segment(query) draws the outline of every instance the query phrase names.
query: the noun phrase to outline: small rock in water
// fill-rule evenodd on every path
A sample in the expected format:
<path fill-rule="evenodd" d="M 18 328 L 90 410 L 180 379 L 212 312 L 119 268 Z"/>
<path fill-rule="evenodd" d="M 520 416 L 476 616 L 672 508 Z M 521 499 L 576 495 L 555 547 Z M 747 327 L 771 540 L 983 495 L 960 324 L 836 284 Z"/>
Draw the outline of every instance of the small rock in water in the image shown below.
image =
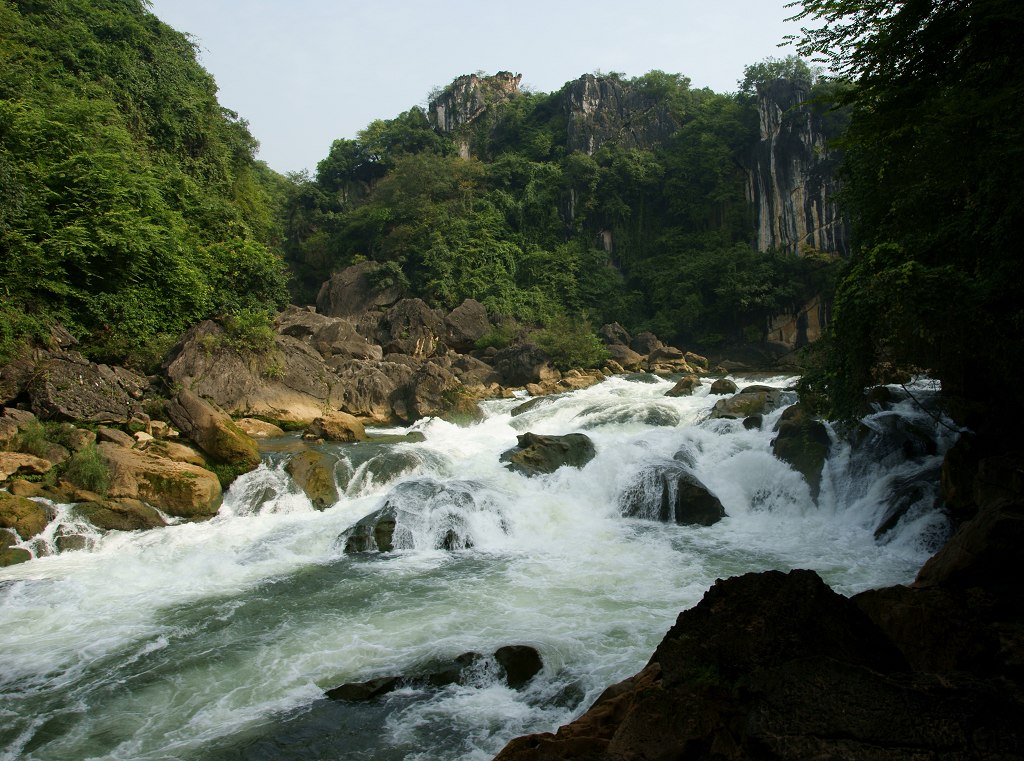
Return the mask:
<path fill-rule="evenodd" d="M 400 686 L 402 682 L 401 677 L 389 676 L 374 679 L 359 683 L 348 683 L 326 691 L 326 697 L 332 700 L 352 702 L 364 702 L 369 701 L 388 693 Z"/>
<path fill-rule="evenodd" d="M 545 436 L 528 432 L 517 436 L 518 446 L 505 451 L 500 457 L 500 461 L 506 463 L 507 468 L 528 476 L 551 473 L 565 465 L 581 468 L 596 456 L 596 451 L 590 438 L 580 433 L 568 434 L 564 436 Z"/>
<path fill-rule="evenodd" d="M 518 690 L 527 684 L 543 667 L 542 660 L 537 650 L 527 645 L 512 645 L 499 648 L 494 654 L 495 658 L 505 671 L 505 678 L 509 687 Z"/>

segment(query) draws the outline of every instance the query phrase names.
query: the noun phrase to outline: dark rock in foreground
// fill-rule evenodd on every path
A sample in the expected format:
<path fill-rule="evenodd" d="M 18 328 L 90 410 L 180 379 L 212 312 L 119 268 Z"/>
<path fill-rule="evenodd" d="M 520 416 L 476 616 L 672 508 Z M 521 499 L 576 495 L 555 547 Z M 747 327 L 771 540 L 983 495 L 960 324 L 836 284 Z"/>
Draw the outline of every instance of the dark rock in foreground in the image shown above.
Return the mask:
<path fill-rule="evenodd" d="M 528 432 L 517 436 L 518 446 L 506 451 L 499 458 L 510 469 L 528 476 L 552 473 L 559 468 L 566 465 L 581 468 L 597 455 L 592 441 L 585 434 L 577 433 L 560 436 L 545 436 Z"/>

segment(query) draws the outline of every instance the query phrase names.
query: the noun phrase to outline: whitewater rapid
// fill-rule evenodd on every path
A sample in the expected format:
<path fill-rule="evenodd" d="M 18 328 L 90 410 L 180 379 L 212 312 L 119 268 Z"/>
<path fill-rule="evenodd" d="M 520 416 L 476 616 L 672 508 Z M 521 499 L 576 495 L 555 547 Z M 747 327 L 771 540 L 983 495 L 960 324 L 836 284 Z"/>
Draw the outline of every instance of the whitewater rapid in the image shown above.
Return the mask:
<path fill-rule="evenodd" d="M 894 484 L 909 473 L 935 467 L 956 435 L 908 398 L 895 411 L 935 438 L 934 451 L 875 464 L 835 435 L 816 505 L 802 476 L 772 456 L 770 444 L 781 409 L 766 416 L 762 430 L 747 430 L 739 420 L 710 420 L 709 380 L 690 397 L 665 397 L 673 382 L 651 376 L 614 377 L 586 390 L 544 399 L 513 417 L 523 398 L 486 402 L 482 421 L 463 427 L 430 418 L 375 442 L 323 446 L 337 457 L 342 496 L 334 506 L 318 512 L 284 472 L 284 464 L 301 443 L 294 437 L 268 445 L 261 468 L 235 481 L 214 520 L 137 533 L 110 532 L 87 550 L 51 555 L 0 572 L 0 759 L 221 759 L 226 758 L 487 759 L 515 735 L 553 729 L 582 712 L 605 687 L 641 669 L 679 611 L 696 603 L 716 578 L 769 569 L 812 568 L 841 594 L 909 581 L 945 535 L 945 519 L 925 499 L 880 540 L 874 537 Z M 488 653 L 507 644 L 531 644 L 543 657 L 544 670 L 519 692 L 484 673 L 473 683 L 434 689 L 405 687 L 370 705 L 324 700 L 326 688 L 401 673 L 469 651 Z M 619 500 L 645 466 L 675 457 L 685 450 L 695 475 L 721 500 L 729 517 L 710 527 L 678 526 L 621 517 Z M 525 431 L 543 434 L 587 433 L 598 454 L 587 466 L 530 479 L 501 467 L 498 457 Z M 389 500 L 404 504 L 417 519 L 405 527 L 407 550 L 345 555 L 343 532 Z M 436 521 L 452 518 L 468 533 L 471 550 L 436 550 Z M 782 376 L 757 382 L 787 390 L 796 379 Z M 937 391 L 922 381 L 914 396 L 926 400 Z M 400 439 L 411 431 L 422 433 L 422 442 Z"/>

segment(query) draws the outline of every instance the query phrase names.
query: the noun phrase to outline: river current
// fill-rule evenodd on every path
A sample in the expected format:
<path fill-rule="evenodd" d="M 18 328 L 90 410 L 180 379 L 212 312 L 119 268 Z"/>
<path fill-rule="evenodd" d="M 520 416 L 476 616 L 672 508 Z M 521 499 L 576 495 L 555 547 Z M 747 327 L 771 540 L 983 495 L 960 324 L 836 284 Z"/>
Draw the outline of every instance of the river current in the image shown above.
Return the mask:
<path fill-rule="evenodd" d="M 927 488 L 913 493 L 914 503 L 891 532 L 875 536 L 900 484 L 936 467 L 956 435 L 908 397 L 891 411 L 932 437 L 929 451 L 856 453 L 836 434 L 817 503 L 802 476 L 772 456 L 770 444 L 781 409 L 766 416 L 762 430 L 747 430 L 739 420 L 710 420 L 709 380 L 691 397 L 667 398 L 672 382 L 649 375 L 611 378 L 589 389 L 545 399 L 513 417 L 523 398 L 485 402 L 483 420 L 464 427 L 430 418 L 407 429 L 381 430 L 373 442 L 322 445 L 338 456 L 342 497 L 328 510 L 317 511 L 282 468 L 301 443 L 294 437 L 267 446 L 261 467 L 234 482 L 216 518 L 137 533 L 110 532 L 88 549 L 46 556 L 0 571 L 0 759 L 489 759 L 516 735 L 554 729 L 583 712 L 605 687 L 640 670 L 680 611 L 695 604 L 717 578 L 770 569 L 812 568 L 842 595 L 910 580 L 946 535 L 946 523 Z M 469 683 L 439 687 L 407 686 L 367 704 L 325 700 L 325 689 L 406 672 L 471 651 L 487 654 L 509 644 L 528 644 L 541 653 L 544 668 L 523 690 L 510 689 L 485 664 Z M 619 505 L 649 464 L 671 460 L 683 451 L 694 473 L 722 502 L 729 517 L 710 527 L 679 526 L 623 517 Z M 503 468 L 498 458 L 525 431 L 543 434 L 587 433 L 598 453 L 588 465 L 530 479 Z M 388 553 L 345 554 L 344 531 L 389 500 L 406 511 L 402 548 Z M 452 551 L 436 549 L 438 525 L 458 525 L 472 548 Z M 911 389 L 919 402 L 937 391 L 924 381 Z M 757 382 L 786 389 L 796 379 L 775 376 Z M 68 506 L 59 506 L 49 536 L 68 520 Z M 883 428 L 868 416 L 865 429 Z"/>

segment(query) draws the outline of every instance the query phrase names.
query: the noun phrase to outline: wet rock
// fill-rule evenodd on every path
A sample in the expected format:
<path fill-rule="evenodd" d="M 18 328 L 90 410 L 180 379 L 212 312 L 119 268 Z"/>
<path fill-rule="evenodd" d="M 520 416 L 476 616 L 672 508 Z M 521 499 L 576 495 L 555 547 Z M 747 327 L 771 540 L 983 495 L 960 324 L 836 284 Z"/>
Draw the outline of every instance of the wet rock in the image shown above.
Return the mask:
<path fill-rule="evenodd" d="M 31 553 L 24 549 L 12 546 L 18 541 L 18 537 L 10 531 L 6 530 L 0 530 L 0 567 L 6 567 L 26 562 L 32 559 Z"/>
<path fill-rule="evenodd" d="M 221 485 L 216 475 L 196 465 L 170 460 L 146 451 L 127 449 L 111 443 L 101 443 L 96 446 L 110 471 L 110 484 L 107 495 L 109 499 L 126 498 L 144 501 L 172 515 L 193 520 L 203 520 L 216 514 L 222 499 Z"/>
<path fill-rule="evenodd" d="M 485 335 L 490 329 L 490 324 L 485 307 L 477 301 L 467 298 L 464 302 L 450 312 L 444 319 L 444 339 L 446 344 L 457 352 L 466 353 L 474 349 L 477 341 Z"/>
<path fill-rule="evenodd" d="M 737 384 L 730 379 L 724 378 L 720 378 L 712 383 L 709 394 L 714 395 L 724 395 L 735 394 L 738 390 Z"/>
<path fill-rule="evenodd" d="M 940 473 L 940 466 L 922 470 L 904 477 L 894 479 L 886 500 L 886 510 L 875 529 L 875 539 L 881 539 L 897 525 L 910 511 L 931 512 L 938 509 L 941 503 L 938 485 Z"/>
<path fill-rule="evenodd" d="M 348 267 L 332 276 L 330 280 L 322 285 L 316 299 L 317 311 L 324 315 L 332 317 L 358 317 L 367 311 L 393 305 L 402 297 L 403 293 L 399 286 L 381 283 L 375 276 L 380 273 L 382 265 L 372 261 L 366 261 Z"/>
<path fill-rule="evenodd" d="M 328 441 L 347 442 L 366 440 L 366 435 L 364 426 L 356 417 L 347 413 L 335 411 L 325 416 L 319 417 L 313 420 L 303 433 L 304 438 L 321 439 Z"/>
<path fill-rule="evenodd" d="M 182 389 L 165 405 L 168 416 L 180 430 L 200 447 L 214 462 L 228 464 L 243 472 L 254 469 L 260 464 L 260 457 L 255 441 L 238 428 L 227 414 L 188 389 Z"/>
<path fill-rule="evenodd" d="M 694 390 L 700 388 L 701 384 L 700 378 L 695 375 L 686 375 L 677 382 L 665 395 L 671 397 L 691 396 Z"/>
<path fill-rule="evenodd" d="M 727 399 L 719 400 L 714 406 L 710 416 L 715 419 L 740 419 L 759 414 L 766 414 L 778 408 L 782 400 L 782 391 L 763 386 L 752 386 L 744 389 L 739 393 Z"/>
<path fill-rule="evenodd" d="M 390 552 L 394 547 L 394 536 L 396 525 L 397 509 L 391 506 L 387 506 L 361 519 L 342 535 L 345 553 L 380 552 Z"/>
<path fill-rule="evenodd" d="M 166 522 L 154 508 L 137 499 L 123 498 L 81 503 L 74 507 L 73 512 L 76 516 L 85 520 L 100 529 L 126 531 L 145 530 L 165 526 Z"/>
<path fill-rule="evenodd" d="M 855 464 L 862 467 L 875 463 L 891 465 L 907 460 L 918 459 L 936 454 L 938 449 L 933 432 L 898 413 L 888 412 L 864 417 L 853 433 L 852 445 L 855 451 Z"/>
<path fill-rule="evenodd" d="M 358 683 L 348 683 L 326 691 L 326 697 L 332 700 L 351 702 L 367 702 L 382 696 L 396 689 L 402 685 L 402 678 L 397 676 L 382 677 Z"/>
<path fill-rule="evenodd" d="M 594 458 L 596 451 L 592 441 L 585 434 L 577 433 L 560 436 L 546 436 L 528 432 L 517 436 L 517 447 L 505 451 L 499 459 L 510 469 L 528 476 L 552 473 L 560 467 L 567 466 L 581 468 Z"/>
<path fill-rule="evenodd" d="M 831 450 L 831 441 L 827 430 L 822 422 L 813 418 L 802 404 L 798 403 L 787 408 L 783 413 L 776 428 L 778 434 L 771 444 L 774 456 L 788 464 L 795 470 L 803 475 L 810 488 L 812 498 L 816 500 L 819 497 L 823 466 Z"/>
<path fill-rule="evenodd" d="M 28 390 L 35 414 L 46 419 L 52 418 L 83 422 L 124 424 L 143 418 L 144 414 L 140 401 L 149 384 L 147 379 L 123 368 L 100 365 L 90 362 L 76 352 L 55 352 L 47 355 L 37 366 Z"/>
<path fill-rule="evenodd" d="M 323 510 L 338 503 L 339 495 L 335 480 L 335 459 L 320 451 L 310 449 L 293 456 L 284 468 L 317 509 Z"/>
<path fill-rule="evenodd" d="M 620 510 L 624 516 L 664 522 L 674 522 L 680 525 L 712 525 L 727 516 L 722 503 L 704 484 L 685 467 L 685 459 L 681 457 L 676 461 L 660 463 L 643 468 L 619 497 Z"/>
<path fill-rule="evenodd" d="M 763 426 L 763 414 L 756 414 L 748 416 L 743 419 L 743 427 L 747 430 L 761 430 Z"/>
<path fill-rule="evenodd" d="M 55 512 L 51 508 L 24 497 L 14 496 L 0 490 L 0 527 L 14 530 L 21 539 L 28 539 L 41 533 L 55 516 Z"/>
<path fill-rule="evenodd" d="M 542 670 L 543 664 L 540 654 L 535 648 L 525 645 L 511 645 L 499 648 L 494 655 L 495 659 L 505 672 L 506 683 L 513 689 L 521 689 L 538 673 Z"/>
<path fill-rule="evenodd" d="M 515 417 L 535 409 L 546 406 L 558 397 L 550 396 L 540 396 L 532 398 L 513 408 L 510 412 L 511 417 Z"/>

